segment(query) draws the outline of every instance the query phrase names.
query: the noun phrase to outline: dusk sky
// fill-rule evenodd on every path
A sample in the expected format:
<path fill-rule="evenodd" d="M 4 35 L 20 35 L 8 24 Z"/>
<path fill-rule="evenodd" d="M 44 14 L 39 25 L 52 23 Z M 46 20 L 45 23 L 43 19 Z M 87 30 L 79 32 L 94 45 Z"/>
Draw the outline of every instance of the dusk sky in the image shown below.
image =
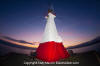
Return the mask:
<path fill-rule="evenodd" d="M 0 0 L 0 33 L 6 36 L 7 36 L 20 40 L 22 40 L 34 42 L 40 41 L 42 38 L 42 37 L 46 22 L 45 15 L 46 17 L 49 6 L 49 3 L 52 3 L 54 8 L 54 10 L 56 14 L 55 22 L 59 33 L 61 36 L 63 40 L 66 44 L 77 44 L 79 43 L 88 41 L 98 36 L 100 36 L 100 24 L 99 15 L 95 15 L 98 14 L 100 14 L 96 12 L 96 0 Z"/>

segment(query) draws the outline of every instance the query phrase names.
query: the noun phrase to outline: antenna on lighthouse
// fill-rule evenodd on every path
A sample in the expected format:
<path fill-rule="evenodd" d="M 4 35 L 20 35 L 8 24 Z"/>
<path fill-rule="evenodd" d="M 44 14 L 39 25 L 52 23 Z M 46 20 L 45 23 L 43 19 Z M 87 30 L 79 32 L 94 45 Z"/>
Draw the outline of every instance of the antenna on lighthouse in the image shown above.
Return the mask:
<path fill-rule="evenodd" d="M 48 12 L 50 12 L 54 11 L 53 5 L 51 3 L 50 6 L 48 10 Z"/>
<path fill-rule="evenodd" d="M 49 13 L 55 14 L 54 11 L 54 9 L 53 4 L 49 4 L 48 14 Z"/>

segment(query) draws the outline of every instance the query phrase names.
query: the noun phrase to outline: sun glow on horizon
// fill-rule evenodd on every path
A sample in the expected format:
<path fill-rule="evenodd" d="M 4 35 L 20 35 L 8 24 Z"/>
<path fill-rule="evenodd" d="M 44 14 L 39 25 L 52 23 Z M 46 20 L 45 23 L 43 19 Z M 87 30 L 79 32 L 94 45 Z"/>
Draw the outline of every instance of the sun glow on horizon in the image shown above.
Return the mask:
<path fill-rule="evenodd" d="M 27 47 L 36 48 L 39 46 L 40 42 L 41 41 L 35 41 L 23 40 L 30 43 L 32 44 L 23 43 L 20 43 L 15 41 L 9 40 L 2 37 L 1 39 L 2 39 L 13 44 Z M 71 38 L 67 39 L 69 38 L 65 39 L 67 38 L 63 39 L 63 43 L 64 47 L 67 47 L 65 48 L 72 46 L 79 45 L 80 44 L 88 41 L 92 39 L 88 39 L 88 40 L 86 39 L 82 40 L 77 40 L 80 38 L 76 38 L 76 40 L 73 39 L 73 41 Z M 17 38 L 16 40 L 18 40 Z M 1 34 L 1 36 L 2 36 L 2 35 Z"/>
<path fill-rule="evenodd" d="M 13 44 L 23 46 L 33 48 L 38 48 L 38 47 L 40 43 L 41 42 L 29 42 L 33 44 L 23 43 L 21 43 L 7 39 L 3 38 L 0 38 L 1 39 L 5 41 L 9 42 Z M 68 42 L 69 41 L 64 41 L 63 44 L 65 48 L 66 46 L 66 48 L 70 46 L 79 45 L 77 44 L 78 42 L 75 44 L 71 43 L 67 44 Z M 79 44 L 81 43 L 80 41 Z M 66 44 L 66 42 L 67 42 L 67 43 Z"/>

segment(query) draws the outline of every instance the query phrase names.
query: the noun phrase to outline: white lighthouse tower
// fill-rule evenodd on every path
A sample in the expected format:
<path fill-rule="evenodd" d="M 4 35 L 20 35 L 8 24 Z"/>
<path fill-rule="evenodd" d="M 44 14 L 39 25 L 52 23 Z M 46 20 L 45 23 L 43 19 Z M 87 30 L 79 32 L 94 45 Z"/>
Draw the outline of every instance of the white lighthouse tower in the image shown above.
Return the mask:
<path fill-rule="evenodd" d="M 52 8 L 51 10 L 50 8 L 48 11 L 48 16 L 46 16 L 46 19 L 47 21 L 44 33 L 41 43 L 50 41 L 61 42 L 62 42 L 62 40 L 60 36 L 58 34 L 54 20 L 56 16 L 53 12 Z"/>
<path fill-rule="evenodd" d="M 53 12 L 52 8 L 51 10 L 50 8 L 48 11 L 48 16 L 46 16 L 46 19 L 47 21 L 45 29 L 44 34 L 41 41 L 39 46 L 36 51 L 37 56 L 36 57 L 41 60 L 48 62 L 53 62 L 57 61 L 61 59 L 68 58 L 69 56 L 69 54 L 66 50 L 63 45 L 62 40 L 57 31 L 56 26 L 54 20 L 56 16 Z"/>

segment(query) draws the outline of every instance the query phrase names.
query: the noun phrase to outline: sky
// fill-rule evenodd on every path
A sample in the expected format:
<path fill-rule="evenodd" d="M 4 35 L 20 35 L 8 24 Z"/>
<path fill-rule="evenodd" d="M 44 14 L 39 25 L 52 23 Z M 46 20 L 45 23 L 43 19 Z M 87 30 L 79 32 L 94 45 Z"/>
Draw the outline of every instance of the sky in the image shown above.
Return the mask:
<path fill-rule="evenodd" d="M 18 40 L 23 40 L 31 42 L 39 42 L 42 38 L 42 37 L 44 30 L 46 22 L 45 15 L 46 17 L 48 13 L 47 13 L 49 6 L 50 2 L 53 5 L 54 11 L 56 14 L 55 22 L 60 36 L 62 37 L 64 44 L 69 45 L 73 45 L 88 41 L 98 36 L 100 36 L 100 21 L 99 17 L 100 13 L 97 12 L 97 8 L 99 10 L 97 7 L 100 2 L 95 0 L 0 0 L 0 33 L 6 36 L 8 36 L 14 38 Z"/>

